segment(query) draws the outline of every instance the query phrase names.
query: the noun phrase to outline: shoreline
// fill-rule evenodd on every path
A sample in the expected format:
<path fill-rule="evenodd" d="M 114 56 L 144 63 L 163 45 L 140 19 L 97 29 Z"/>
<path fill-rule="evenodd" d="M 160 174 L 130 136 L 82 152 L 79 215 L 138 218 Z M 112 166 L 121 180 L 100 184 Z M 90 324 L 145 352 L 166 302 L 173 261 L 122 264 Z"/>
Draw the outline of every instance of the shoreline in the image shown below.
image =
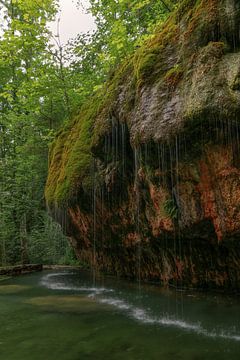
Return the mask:
<path fill-rule="evenodd" d="M 43 270 L 43 265 L 41 264 L 28 264 L 24 265 L 18 265 L 12 266 L 0 267 L 0 276 L 15 276 L 32 273 L 35 272 L 39 272 Z"/>

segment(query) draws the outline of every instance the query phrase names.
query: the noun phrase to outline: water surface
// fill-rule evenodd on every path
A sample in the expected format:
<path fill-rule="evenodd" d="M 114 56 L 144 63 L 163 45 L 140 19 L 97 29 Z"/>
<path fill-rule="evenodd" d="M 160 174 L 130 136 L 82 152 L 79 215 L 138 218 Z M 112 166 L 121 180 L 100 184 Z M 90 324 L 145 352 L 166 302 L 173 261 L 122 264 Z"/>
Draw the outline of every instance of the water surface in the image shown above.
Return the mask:
<path fill-rule="evenodd" d="M 91 273 L 68 270 L 38 273 L 27 275 L 1 282 L 0 287 L 0 360 L 80 360 L 84 359 L 101 360 L 113 360 L 117 359 L 136 360 L 149 360 L 153 359 L 174 360 L 182 359 L 187 360 L 223 360 L 240 360 L 240 298 L 163 289 L 159 287 L 135 284 L 109 277 L 101 277 L 93 279 Z"/>

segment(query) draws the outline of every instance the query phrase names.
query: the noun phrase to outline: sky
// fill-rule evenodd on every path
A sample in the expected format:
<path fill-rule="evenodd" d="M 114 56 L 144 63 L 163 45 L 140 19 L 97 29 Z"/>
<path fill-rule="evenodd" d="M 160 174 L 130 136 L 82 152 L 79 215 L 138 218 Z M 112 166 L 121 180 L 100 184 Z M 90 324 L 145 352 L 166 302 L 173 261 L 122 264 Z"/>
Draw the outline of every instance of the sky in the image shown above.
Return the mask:
<path fill-rule="evenodd" d="M 86 14 L 86 10 L 77 8 L 76 4 L 78 0 L 59 0 L 60 9 L 60 13 L 58 15 L 56 19 L 60 18 L 60 39 L 62 44 L 65 44 L 69 39 L 74 37 L 81 32 L 85 32 L 90 31 L 95 29 L 95 26 L 93 18 L 90 14 Z M 51 22 L 49 26 L 55 36 L 57 33 L 57 20 L 53 24 Z M 88 0 L 82 0 L 83 7 L 86 9 L 88 8 Z"/>

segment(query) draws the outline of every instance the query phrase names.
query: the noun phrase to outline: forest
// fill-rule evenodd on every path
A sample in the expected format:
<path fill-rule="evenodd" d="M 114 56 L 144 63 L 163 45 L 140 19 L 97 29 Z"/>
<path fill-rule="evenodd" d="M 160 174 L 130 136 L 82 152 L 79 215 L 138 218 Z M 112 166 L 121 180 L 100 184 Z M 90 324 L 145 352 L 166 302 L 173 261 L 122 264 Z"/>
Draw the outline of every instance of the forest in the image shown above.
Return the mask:
<path fill-rule="evenodd" d="M 44 189 L 48 168 L 48 148 L 58 130 L 69 121 L 79 110 L 84 102 L 94 94 L 111 75 L 122 60 L 130 55 L 138 47 L 151 36 L 156 26 L 160 26 L 176 5 L 176 1 L 159 1 L 147 0 L 139 1 L 91 0 L 87 11 L 93 15 L 97 29 L 91 33 L 82 33 L 63 46 L 59 34 L 52 34 L 47 24 L 57 18 L 59 1 L 49 0 L 1 0 L 0 5 L 0 103 L 0 265 L 24 263 L 75 263 L 76 259 L 60 227 L 51 219 L 46 208 L 44 197 Z M 77 1 L 75 6 L 81 6 L 81 1 Z"/>
<path fill-rule="evenodd" d="M 240 350 L 240 28 L 240 0 L 0 0 L 0 324 L 0 360 L 239 360 Z M 92 21 L 88 29 L 70 36 L 75 15 L 68 15 L 71 5 L 77 14 L 77 26 L 82 25 L 86 17 Z M 65 14 L 69 25 L 65 42 L 62 18 Z"/>

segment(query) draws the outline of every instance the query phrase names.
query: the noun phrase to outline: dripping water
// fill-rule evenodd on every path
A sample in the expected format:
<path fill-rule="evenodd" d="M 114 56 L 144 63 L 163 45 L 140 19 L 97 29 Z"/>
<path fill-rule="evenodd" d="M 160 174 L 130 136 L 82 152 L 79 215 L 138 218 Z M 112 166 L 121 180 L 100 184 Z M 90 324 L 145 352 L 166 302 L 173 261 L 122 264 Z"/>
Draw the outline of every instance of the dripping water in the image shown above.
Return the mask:
<path fill-rule="evenodd" d="M 93 182 L 92 191 L 92 202 L 93 222 L 93 235 L 92 240 L 93 238 L 92 251 L 92 262 L 91 260 L 92 266 L 92 272 L 93 282 L 93 286 L 95 286 L 96 280 L 96 223 L 97 219 L 96 206 L 96 163 L 95 159 L 93 159 L 92 170 L 92 184 Z"/>
<path fill-rule="evenodd" d="M 141 251 L 142 253 L 141 245 L 140 224 L 140 200 L 139 177 L 140 160 L 139 158 L 140 154 L 139 149 L 135 148 L 134 149 L 134 173 L 135 171 L 134 182 L 135 202 L 135 208 L 136 206 L 135 213 L 135 223 L 136 231 L 138 238 L 136 243 L 137 247 L 136 249 L 137 263 L 137 279 L 140 290 L 141 282 Z"/>
<path fill-rule="evenodd" d="M 126 134 L 125 123 L 124 123 L 122 124 L 121 125 L 121 149 L 122 155 L 121 153 L 122 157 L 122 177 L 124 181 L 125 175 L 126 159 L 126 147 L 125 140 Z"/>

